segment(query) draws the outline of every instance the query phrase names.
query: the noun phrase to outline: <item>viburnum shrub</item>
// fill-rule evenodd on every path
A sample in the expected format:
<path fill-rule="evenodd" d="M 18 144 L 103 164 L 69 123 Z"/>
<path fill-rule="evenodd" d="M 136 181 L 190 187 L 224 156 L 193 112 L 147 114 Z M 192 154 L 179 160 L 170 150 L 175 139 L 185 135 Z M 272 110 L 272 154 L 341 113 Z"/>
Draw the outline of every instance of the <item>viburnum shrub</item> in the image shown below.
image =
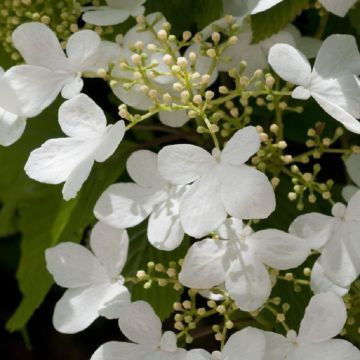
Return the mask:
<path fill-rule="evenodd" d="M 360 325 L 360 151 L 360 55 L 357 44 L 360 39 L 360 4 L 355 0 L 222 0 L 165 1 L 127 0 L 85 1 L 4 0 L 0 14 L 0 39 L 2 43 L 0 83 L 0 133 L 2 174 L 0 236 L 22 233 L 21 258 L 17 276 L 24 300 L 6 325 L 9 331 L 21 330 L 44 299 L 54 281 L 66 290 L 54 308 L 53 325 L 60 333 L 73 334 L 88 328 L 99 317 L 118 321 L 120 331 L 128 340 L 111 341 L 92 349 L 92 360 L 282 360 L 360 360 Z"/>

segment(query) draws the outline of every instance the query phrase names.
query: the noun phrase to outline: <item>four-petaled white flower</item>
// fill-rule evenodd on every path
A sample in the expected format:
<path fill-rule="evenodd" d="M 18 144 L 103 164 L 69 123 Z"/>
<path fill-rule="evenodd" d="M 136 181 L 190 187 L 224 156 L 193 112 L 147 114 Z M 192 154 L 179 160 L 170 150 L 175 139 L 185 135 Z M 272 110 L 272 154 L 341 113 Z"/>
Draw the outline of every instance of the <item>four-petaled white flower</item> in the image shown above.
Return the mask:
<path fill-rule="evenodd" d="M 137 301 L 122 309 L 119 319 L 119 327 L 122 332 L 132 343 L 112 341 L 104 344 L 92 355 L 91 360 L 182 360 L 186 360 L 186 351 L 177 347 L 176 335 L 172 332 L 168 331 L 162 334 L 162 325 L 160 320 L 149 304 L 143 301 Z"/>
<path fill-rule="evenodd" d="M 245 16 L 249 14 L 252 15 L 265 11 L 282 2 L 284 0 L 250 0 L 246 1 L 238 0 L 223 0 L 224 10 L 226 14 L 230 14 L 236 16 Z M 332 13 L 341 17 L 344 17 L 357 0 L 318 0 L 323 5 L 325 9 Z"/>
<path fill-rule="evenodd" d="M 8 70 L 4 76 L 16 94 L 22 114 L 28 117 L 36 116 L 53 102 L 60 92 L 64 98 L 70 98 L 80 93 L 83 86 L 83 81 L 81 77 L 81 73 L 94 65 L 97 61 L 100 54 L 100 38 L 96 32 L 88 30 L 78 31 L 69 38 L 66 49 L 66 56 L 54 32 L 44 24 L 38 23 L 26 23 L 19 26 L 12 34 L 13 44 L 26 61 L 26 65 L 15 66 Z"/>
<path fill-rule="evenodd" d="M 185 144 L 166 146 L 159 153 L 159 168 L 160 174 L 174 184 L 182 185 L 192 183 L 183 196 L 180 206 L 180 214 L 181 222 L 186 233 L 199 238 L 207 234 L 221 225 L 229 214 L 240 219 L 266 218 L 275 208 L 275 198 L 273 189 L 268 179 L 263 173 L 244 164 L 260 147 L 259 135 L 254 127 L 249 126 L 235 133 L 226 145 L 222 152 L 216 149 L 210 154 L 201 147 Z"/>
<path fill-rule="evenodd" d="M 151 152 L 146 150 L 140 150 L 132 154 L 127 161 L 127 171 L 135 183 L 121 183 L 112 185 L 102 194 L 95 207 L 94 212 L 97 218 L 113 227 L 126 228 L 137 225 L 150 215 L 148 225 L 148 229 L 147 233 L 150 243 L 158 249 L 170 251 L 179 246 L 184 236 L 184 232 L 180 223 L 179 216 L 179 205 L 181 197 L 185 190 L 185 186 L 173 186 L 163 179 L 158 171 L 157 154 Z"/>
<path fill-rule="evenodd" d="M 25 170 L 28 176 L 40 182 L 51 184 L 57 184 L 65 182 L 63 189 L 63 196 L 65 200 L 74 198 L 89 175 L 95 161 L 102 162 L 112 155 L 123 138 L 125 131 L 125 126 L 122 120 L 113 125 L 106 126 L 106 120 L 105 115 L 101 108 L 92 100 L 87 95 L 81 94 L 62 104 L 59 110 L 59 122 L 62 130 L 69 137 L 48 140 L 39 148 L 32 151 L 25 166 Z"/>
<path fill-rule="evenodd" d="M 274 45 L 270 50 L 269 57 L 269 63 L 278 74 L 283 79 L 299 86 L 295 88 L 292 94 L 293 98 L 305 100 L 313 97 L 320 106 L 329 114 L 345 126 L 350 131 L 360 134 L 360 122 L 355 119 L 360 117 L 360 85 L 357 77 L 360 73 L 360 55 L 354 37 L 349 35 L 332 35 L 326 39 L 322 45 L 316 58 L 314 66 L 312 70 L 310 64 L 303 54 L 296 49 L 289 45 L 281 44 Z"/>
<path fill-rule="evenodd" d="M 352 154 L 349 158 L 345 163 L 347 171 L 351 179 L 357 186 L 351 185 L 344 187 L 342 194 L 345 200 L 349 201 L 354 194 L 360 189 L 360 154 Z"/>
<path fill-rule="evenodd" d="M 119 24 L 123 22 L 131 16 L 135 17 L 144 13 L 145 9 L 142 5 L 144 4 L 146 0 L 106 0 L 106 6 L 87 6 L 83 7 L 84 14 L 82 18 L 85 22 L 99 26 L 107 26 Z"/>
<path fill-rule="evenodd" d="M 304 262 L 310 252 L 307 242 L 293 235 L 274 229 L 265 230 L 253 233 L 252 229 L 248 226 L 244 226 L 240 220 L 232 218 L 227 220 L 225 224 L 219 228 L 219 234 L 222 240 L 207 239 L 194 243 L 185 257 L 179 277 L 180 282 L 189 288 L 208 289 L 225 282 L 225 287 L 240 309 L 246 311 L 253 311 L 259 308 L 265 303 L 271 292 L 271 279 L 265 264 L 275 269 L 284 270 L 295 267 Z"/>
<path fill-rule="evenodd" d="M 249 360 L 263 360 L 264 358 L 266 343 L 265 337 L 261 331 L 254 328 L 248 327 L 231 335 L 227 341 L 222 351 L 215 351 L 211 354 L 204 350 L 200 349 L 191 350 L 187 354 L 187 360 L 236 360 L 240 359 Z"/>
<path fill-rule="evenodd" d="M 12 90 L 3 77 L 4 71 L 0 66 L 0 145 L 7 146 L 11 145 L 20 138 L 23 133 L 25 129 L 26 123 L 26 118 L 18 113 L 19 107 L 16 96 Z"/>
<path fill-rule="evenodd" d="M 103 223 L 99 222 L 93 228 L 90 239 L 90 245 L 93 253 L 83 246 L 74 243 L 66 242 L 46 250 L 45 255 L 48 269 L 57 284 L 64 287 L 69 288 L 55 306 L 53 321 L 55 328 L 59 331 L 65 333 L 76 333 L 86 328 L 100 315 L 111 319 L 118 318 L 122 307 L 130 304 L 130 294 L 124 285 L 124 279 L 120 274 L 126 262 L 128 250 L 128 236 L 125 230 L 114 229 Z"/>
<path fill-rule="evenodd" d="M 348 341 L 337 339 L 331 339 L 340 333 L 346 321 L 347 316 L 346 311 L 346 307 L 342 299 L 337 295 L 330 292 L 320 294 L 313 296 L 307 308 L 306 308 L 304 317 L 300 325 L 298 336 L 294 330 L 289 331 L 286 338 L 281 335 L 269 332 L 265 332 L 267 344 L 264 360 L 334 360 L 360 360 L 360 351 Z"/>
<path fill-rule="evenodd" d="M 333 206 L 332 212 L 333 216 L 328 216 L 318 213 L 311 213 L 299 216 L 291 225 L 289 231 L 294 234 L 307 240 L 311 248 L 319 251 L 321 254 L 317 261 L 321 267 L 317 269 L 313 276 L 320 276 L 324 275 L 330 282 L 341 288 L 347 288 L 360 275 L 360 244 L 359 240 L 360 226 L 360 189 L 350 200 L 347 207 L 343 203 L 338 203 Z M 343 294 L 344 290 L 335 291 L 335 287 L 326 284 L 323 278 L 312 280 L 312 282 L 315 286 L 314 290 L 319 291 L 323 291 L 327 289 L 323 286 L 327 286 L 334 291 Z"/>

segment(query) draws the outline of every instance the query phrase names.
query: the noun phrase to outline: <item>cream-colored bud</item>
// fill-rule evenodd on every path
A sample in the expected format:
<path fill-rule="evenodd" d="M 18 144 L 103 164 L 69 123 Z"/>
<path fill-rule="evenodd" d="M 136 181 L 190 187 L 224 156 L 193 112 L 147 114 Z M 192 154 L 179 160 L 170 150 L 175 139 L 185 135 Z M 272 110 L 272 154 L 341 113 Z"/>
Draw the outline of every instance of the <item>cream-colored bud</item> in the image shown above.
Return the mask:
<path fill-rule="evenodd" d="M 166 30 L 162 29 L 158 31 L 157 34 L 158 39 L 162 40 L 166 40 L 168 36 L 168 34 Z"/>
<path fill-rule="evenodd" d="M 178 82 L 177 82 L 173 84 L 173 90 L 177 92 L 179 92 L 183 90 L 184 88 L 182 84 Z"/>
<path fill-rule="evenodd" d="M 188 62 L 186 58 L 184 57 L 179 57 L 177 60 L 177 65 L 181 67 L 182 68 L 186 68 L 188 66 Z"/>
<path fill-rule="evenodd" d="M 212 49 L 208 49 L 206 53 L 208 57 L 213 58 L 215 58 L 217 55 L 216 50 L 211 48 Z"/>
<path fill-rule="evenodd" d="M 142 58 L 141 57 L 139 54 L 133 54 L 131 57 L 132 62 L 136 65 L 141 65 Z"/>
<path fill-rule="evenodd" d="M 213 32 L 211 36 L 213 42 L 217 44 L 220 41 L 221 37 L 220 33 L 216 32 Z"/>
<path fill-rule="evenodd" d="M 192 36 L 191 32 L 189 31 L 184 31 L 182 35 L 184 41 L 188 41 Z"/>
<path fill-rule="evenodd" d="M 191 62 L 191 63 L 195 63 L 197 59 L 197 54 L 194 52 L 190 52 L 189 54 L 189 58 Z"/>
<path fill-rule="evenodd" d="M 228 40 L 229 44 L 231 45 L 235 45 L 238 41 L 238 37 L 234 35 L 235 36 L 231 36 Z"/>
<path fill-rule="evenodd" d="M 193 97 L 193 102 L 198 105 L 201 105 L 203 101 L 202 96 L 198 94 Z"/>

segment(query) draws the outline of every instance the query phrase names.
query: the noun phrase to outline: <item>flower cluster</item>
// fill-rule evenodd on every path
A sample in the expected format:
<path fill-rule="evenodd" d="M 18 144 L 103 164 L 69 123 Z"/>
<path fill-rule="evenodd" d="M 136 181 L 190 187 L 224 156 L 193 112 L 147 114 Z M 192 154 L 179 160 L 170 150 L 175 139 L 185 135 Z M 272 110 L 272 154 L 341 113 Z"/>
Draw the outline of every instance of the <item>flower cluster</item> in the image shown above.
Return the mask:
<path fill-rule="evenodd" d="M 58 111 L 58 123 L 65 136 L 48 140 L 29 154 L 24 170 L 30 178 L 45 184 L 64 184 L 62 194 L 65 201 L 75 198 L 90 175 L 95 163 L 103 163 L 124 145 L 123 138 L 133 141 L 126 162 L 127 175 L 108 187 L 96 201 L 94 214 L 98 221 L 89 235 L 89 246 L 66 242 L 47 249 L 45 253 L 47 268 L 57 284 L 67 289 L 55 307 L 53 324 L 62 333 L 74 333 L 84 330 L 99 316 L 118 320 L 120 330 L 131 342 L 109 342 L 96 349 L 92 360 L 128 359 L 220 360 L 251 359 L 255 360 L 338 359 L 360 360 L 360 351 L 347 341 L 333 338 L 341 333 L 347 319 L 346 306 L 343 299 L 360 274 L 360 190 L 355 186 L 345 187 L 343 193 L 348 205 L 333 200 L 333 179 L 319 181 L 320 161 L 325 153 L 342 153 L 351 179 L 359 187 L 360 151 L 358 146 L 348 144 L 340 149 L 334 148 L 345 130 L 337 128 L 332 138 L 323 134 L 323 124 L 314 123 L 307 133 L 306 152 L 294 155 L 285 136 L 283 114 L 301 114 L 304 108 L 295 101 L 313 98 L 328 115 L 345 127 L 349 134 L 360 134 L 360 56 L 354 36 L 334 34 L 322 41 L 301 35 L 296 26 L 290 25 L 263 41 L 253 45 L 249 17 L 281 4 L 281 0 L 224 1 L 225 17 L 214 22 L 196 34 L 186 31 L 179 38 L 171 33 L 171 24 L 159 13 L 145 14 L 146 0 L 108 0 L 103 4 L 78 4 L 77 16 L 82 22 L 100 27 L 117 25 L 134 16 L 137 25 L 110 41 L 86 25 L 61 39 L 45 22 L 30 21 L 19 25 L 12 33 L 12 44 L 25 62 L 0 72 L 0 145 L 9 146 L 18 140 L 26 130 L 26 119 L 33 121 L 60 96 L 64 99 Z M 145 301 L 131 301 L 131 285 L 140 284 L 147 290 L 155 283 L 162 287 L 169 285 L 180 292 L 187 287 L 190 300 L 174 303 L 176 333 L 162 330 L 162 325 L 153 308 Z M 148 273 L 141 269 L 131 276 L 125 272 L 129 249 L 128 231 L 137 226 L 145 226 L 147 239 L 156 250 L 169 252 L 185 247 L 185 256 L 176 258 L 166 269 L 162 263 L 148 262 Z M 280 313 L 271 304 L 281 305 L 282 299 L 275 296 L 274 290 L 280 280 L 292 281 L 295 286 L 306 285 L 315 293 L 307 307 L 298 334 L 286 324 L 286 315 L 290 305 L 284 302 Z M 265 222 L 281 204 L 276 199 L 284 182 L 291 186 L 286 198 L 297 203 L 297 210 L 304 210 L 304 202 L 315 204 L 318 196 L 332 205 L 332 216 L 317 212 L 298 215 L 286 232 L 283 225 Z M 83 91 L 88 78 L 105 81 L 117 102 L 120 120 L 115 121 Z M 211 327 L 221 346 L 215 352 L 180 347 L 193 341 L 192 333 L 206 317 L 220 316 L 224 321 Z M 321 6 L 339 16 L 344 16 L 355 2 L 322 0 Z M 262 325 L 261 312 L 268 310 L 287 332 L 285 337 Z M 267 110 L 275 120 L 269 124 L 257 124 L 253 119 L 256 108 Z M 236 315 L 247 313 L 258 326 L 236 326 Z M 154 128 L 152 142 L 138 141 L 137 130 Z M 299 279 L 290 271 L 303 265 L 310 281 Z M 164 147 L 158 131 L 170 132 Z M 200 297 L 210 309 L 195 306 Z"/>

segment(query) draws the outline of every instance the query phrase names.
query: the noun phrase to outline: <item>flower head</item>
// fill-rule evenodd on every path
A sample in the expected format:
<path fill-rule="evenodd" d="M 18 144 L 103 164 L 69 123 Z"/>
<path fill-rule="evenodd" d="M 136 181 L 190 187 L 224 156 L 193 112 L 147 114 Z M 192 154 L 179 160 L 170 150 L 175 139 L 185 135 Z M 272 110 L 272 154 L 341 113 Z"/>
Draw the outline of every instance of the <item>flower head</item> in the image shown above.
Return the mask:
<path fill-rule="evenodd" d="M 269 63 L 273 68 L 283 79 L 299 86 L 295 88 L 292 94 L 293 98 L 305 100 L 311 97 L 329 114 L 345 126 L 348 130 L 360 134 L 360 122 L 355 119 L 360 117 L 360 86 L 357 77 L 360 73 L 360 57 L 354 37 L 347 35 L 332 35 L 326 39 L 320 49 L 315 61 L 313 69 L 305 56 L 292 46 L 284 44 L 279 44 L 275 45 L 270 49 L 269 58 Z"/>
<path fill-rule="evenodd" d="M 68 40 L 65 54 L 54 32 L 44 24 L 34 22 L 20 25 L 13 33 L 12 37 L 14 45 L 26 61 L 26 65 L 14 66 L 5 73 L 4 77 L 17 96 L 22 114 L 28 117 L 34 117 L 53 102 L 60 92 L 64 98 L 70 98 L 80 93 L 84 84 L 81 78 L 81 73 L 95 64 L 98 58 L 101 40 L 95 31 L 83 30 L 75 33 Z"/>
<path fill-rule="evenodd" d="M 123 138 L 125 131 L 125 126 L 122 120 L 113 125 L 106 126 L 106 119 L 103 111 L 86 95 L 80 94 L 74 98 L 63 103 L 59 110 L 59 122 L 62 130 L 69 137 L 47 140 L 40 148 L 33 150 L 25 166 L 25 170 L 28 176 L 40 182 L 51 184 L 57 184 L 65 182 L 63 189 L 63 195 L 65 200 L 74 198 L 89 174 L 95 161 L 102 162 L 112 155 Z"/>
<path fill-rule="evenodd" d="M 55 282 L 61 286 L 68 288 L 56 305 L 53 318 L 54 325 L 57 330 L 64 333 L 75 333 L 87 328 L 100 314 L 110 319 L 118 318 L 121 307 L 130 303 L 130 294 L 124 285 L 124 279 L 120 274 L 126 262 L 128 249 L 128 237 L 126 231 L 112 228 L 100 222 L 93 228 L 90 239 L 90 245 L 93 253 L 83 246 L 69 242 L 60 244 L 52 248 L 46 250 L 45 256 L 48 270 L 53 275 Z"/>
<path fill-rule="evenodd" d="M 111 185 L 101 196 L 96 205 L 94 210 L 96 217 L 112 226 L 123 228 L 127 228 L 137 225 L 149 216 L 148 229 L 147 233 L 150 243 L 157 248 L 163 250 L 172 250 L 180 244 L 184 236 L 184 232 L 180 223 L 179 214 L 179 208 L 180 200 L 185 190 L 185 186 L 173 186 L 162 178 L 158 170 L 157 157 L 158 155 L 146 150 L 135 151 L 128 159 L 127 164 L 127 169 L 129 174 L 136 183 L 122 183 Z"/>
<path fill-rule="evenodd" d="M 344 340 L 332 339 L 340 333 L 346 321 L 347 316 L 346 311 L 346 307 L 343 301 L 339 296 L 332 293 L 322 293 L 312 297 L 308 306 L 305 311 L 304 317 L 300 325 L 299 334 L 292 330 L 288 332 L 287 338 L 274 333 L 265 332 L 267 342 L 267 346 L 265 360 L 275 360 L 282 359 L 286 360 L 309 359 L 315 360 L 320 359 L 336 360 L 340 359 L 347 360 L 356 360 L 360 359 L 360 352 L 351 343 Z"/>
<path fill-rule="evenodd" d="M 176 335 L 172 332 L 168 331 L 162 334 L 162 325 L 160 320 L 149 304 L 143 301 L 137 301 L 127 306 L 123 309 L 119 318 L 119 326 L 122 333 L 134 343 L 117 342 L 113 341 L 103 345 L 92 355 L 91 360 L 110 360 L 114 359 L 123 360 L 155 360 L 159 359 L 180 360 L 186 360 L 186 351 L 177 347 Z"/>
<path fill-rule="evenodd" d="M 180 219 L 186 233 L 195 237 L 202 237 L 218 227 L 226 219 L 227 214 L 242 219 L 265 218 L 275 209 L 275 195 L 270 183 L 264 174 L 244 164 L 260 147 L 259 135 L 254 127 L 250 126 L 236 132 L 226 145 L 222 152 L 215 149 L 212 155 L 200 147 L 186 144 L 166 146 L 159 153 L 159 170 L 162 176 L 174 184 L 182 185 L 192 183 L 186 191 L 181 201 L 180 208 Z"/>
<path fill-rule="evenodd" d="M 281 270 L 289 269 L 300 265 L 307 257 L 310 251 L 307 242 L 297 237 L 278 230 L 272 229 L 265 230 L 254 233 L 249 226 L 244 226 L 240 220 L 232 218 L 227 220 L 219 229 L 219 235 L 223 240 L 206 239 L 195 243 L 187 253 L 179 277 L 180 282 L 189 288 L 208 289 L 225 282 L 225 287 L 240 309 L 246 311 L 254 311 L 265 303 L 271 292 L 271 280 L 265 265 Z"/>

